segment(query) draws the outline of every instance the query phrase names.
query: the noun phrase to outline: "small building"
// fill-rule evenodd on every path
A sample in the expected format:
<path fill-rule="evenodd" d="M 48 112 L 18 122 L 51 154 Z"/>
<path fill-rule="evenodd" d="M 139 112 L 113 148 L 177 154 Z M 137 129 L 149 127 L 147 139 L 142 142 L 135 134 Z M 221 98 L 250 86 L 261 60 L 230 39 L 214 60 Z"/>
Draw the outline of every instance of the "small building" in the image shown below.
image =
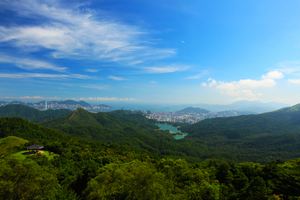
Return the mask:
<path fill-rule="evenodd" d="M 39 152 L 37 151 L 42 150 L 44 149 L 44 146 L 40 146 L 40 145 L 33 144 L 33 145 L 27 147 L 27 150 L 35 152 Z"/>

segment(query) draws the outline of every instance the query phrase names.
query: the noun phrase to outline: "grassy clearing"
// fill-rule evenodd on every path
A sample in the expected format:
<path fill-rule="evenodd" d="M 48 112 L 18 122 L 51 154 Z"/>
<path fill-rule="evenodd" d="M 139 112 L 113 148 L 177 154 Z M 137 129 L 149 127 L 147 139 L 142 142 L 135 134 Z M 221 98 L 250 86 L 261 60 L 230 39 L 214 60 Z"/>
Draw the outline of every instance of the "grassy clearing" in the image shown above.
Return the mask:
<path fill-rule="evenodd" d="M 57 157 L 57 154 L 47 151 L 43 150 L 38 152 L 39 153 L 28 154 L 28 151 L 26 150 L 22 151 L 20 151 L 11 155 L 14 158 L 20 160 L 25 160 L 23 159 L 29 158 L 35 156 L 44 156 L 48 158 L 48 160 L 52 160 L 56 155 Z"/>

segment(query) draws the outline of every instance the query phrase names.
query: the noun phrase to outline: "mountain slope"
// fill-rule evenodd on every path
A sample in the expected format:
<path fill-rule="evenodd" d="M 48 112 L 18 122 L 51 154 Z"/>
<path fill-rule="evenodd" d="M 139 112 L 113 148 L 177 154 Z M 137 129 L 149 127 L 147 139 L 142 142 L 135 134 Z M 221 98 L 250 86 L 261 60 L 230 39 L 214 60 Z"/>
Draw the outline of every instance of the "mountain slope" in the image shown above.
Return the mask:
<path fill-rule="evenodd" d="M 1 158 L 7 155 L 12 152 L 16 149 L 18 148 L 22 148 L 24 145 L 24 144 L 28 143 L 28 140 L 14 136 L 8 136 L 4 138 L 0 138 L 0 158 Z"/>
<path fill-rule="evenodd" d="M 67 116 L 71 111 L 62 109 L 60 110 L 51 110 L 41 111 L 30 107 L 25 105 L 17 104 L 12 104 L 1 107 L 0 108 L 0 117 L 17 117 L 26 119 L 32 121 L 37 122 L 41 122 L 56 119 Z"/>
<path fill-rule="evenodd" d="M 287 108 L 281 109 L 277 111 L 256 115 L 248 115 L 233 117 L 224 118 L 208 119 L 192 125 L 183 127 L 183 130 L 189 132 L 191 137 L 198 137 L 216 135 L 220 136 L 233 137 L 245 137 L 251 135 L 251 136 L 259 134 L 273 134 L 271 135 L 279 134 L 296 133 L 300 133 L 300 112 L 299 105 L 295 105 L 295 106 Z"/>
<path fill-rule="evenodd" d="M 105 143 L 125 144 L 132 148 L 136 148 L 158 152 L 163 151 L 164 147 L 165 146 L 173 142 L 172 136 L 158 130 L 154 123 L 144 117 L 141 113 L 128 111 L 116 111 L 109 113 L 92 113 L 80 108 L 74 111 L 60 110 L 53 110 L 41 111 L 22 105 L 10 105 L 1 108 L 0 116 L 7 117 L 18 117 L 39 123 L 49 128 L 55 129 L 71 135 L 86 139 L 99 141 Z"/>
<path fill-rule="evenodd" d="M 178 114 L 206 114 L 210 112 L 209 110 L 208 112 L 208 110 L 196 107 L 189 107 L 185 108 L 176 112 Z"/>
<path fill-rule="evenodd" d="M 130 148 L 141 149 L 157 153 L 169 151 L 176 151 L 176 147 L 167 147 L 174 142 L 172 136 L 158 130 L 154 123 L 147 119 L 140 113 L 128 111 L 116 111 L 109 113 L 91 113 L 82 109 L 78 109 L 72 112 L 71 114 L 64 118 L 47 122 L 43 124 L 50 128 L 54 128 L 62 131 L 70 135 L 82 138 L 100 141 L 105 143 L 109 143 L 126 145 Z"/>
<path fill-rule="evenodd" d="M 282 109 L 272 112 L 256 115 L 249 115 L 233 117 L 208 119 L 192 125 L 187 125 L 180 128 L 184 131 L 189 133 L 187 140 L 193 141 L 194 144 L 201 143 L 207 146 L 206 157 L 220 157 L 241 160 L 257 160 L 262 161 L 294 158 L 300 156 L 300 112 L 299 105 L 291 107 Z"/>

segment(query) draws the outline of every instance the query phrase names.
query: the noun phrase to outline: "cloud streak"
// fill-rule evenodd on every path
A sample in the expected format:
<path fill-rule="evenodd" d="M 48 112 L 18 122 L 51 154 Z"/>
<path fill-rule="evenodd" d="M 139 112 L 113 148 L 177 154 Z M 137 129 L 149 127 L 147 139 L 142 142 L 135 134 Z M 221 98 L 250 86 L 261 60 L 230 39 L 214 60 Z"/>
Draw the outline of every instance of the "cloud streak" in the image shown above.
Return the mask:
<path fill-rule="evenodd" d="M 61 72 L 67 71 L 65 70 L 68 68 L 55 65 L 48 62 L 43 61 L 35 59 L 21 58 L 13 56 L 4 55 L 0 55 L 0 63 L 5 63 L 12 64 L 19 68 L 27 70 L 31 70 L 42 69 L 51 70 Z"/>
<path fill-rule="evenodd" d="M 144 70 L 146 73 L 156 74 L 160 74 L 173 73 L 187 70 L 190 67 L 186 65 L 168 65 L 166 66 L 157 66 L 145 67 Z"/>
<path fill-rule="evenodd" d="M 186 77 L 185 79 L 188 80 L 196 80 L 200 79 L 209 74 L 210 73 L 206 70 L 205 70 L 201 71 L 201 72 L 191 76 Z"/>
<path fill-rule="evenodd" d="M 51 79 L 87 79 L 91 77 L 85 75 L 79 74 L 56 74 L 38 73 L 0 73 L 0 78 L 15 79 L 19 79 L 34 78 Z"/>
<path fill-rule="evenodd" d="M 290 84 L 299 85 L 300 85 L 300 79 L 289 79 L 288 81 Z"/>
<path fill-rule="evenodd" d="M 37 25 L 26 25 L 0 26 L 0 42 L 12 45 L 18 48 L 32 47 L 28 49 L 38 50 L 43 49 L 51 50 L 54 57 L 62 58 L 90 59 L 103 60 L 113 62 L 119 62 L 128 64 L 144 62 L 148 60 L 153 60 L 165 58 L 176 54 L 176 49 L 158 48 L 150 44 L 151 40 L 148 36 L 147 32 L 138 27 L 129 25 L 115 20 L 110 20 L 94 12 L 82 11 L 78 9 L 63 6 L 56 1 L 50 1 L 52 4 L 39 1 L 25 0 L 21 0 L 11 1 L 5 0 L 0 3 L 2 8 L 13 11 L 21 16 L 35 19 L 40 18 L 44 18 L 47 23 L 41 23 Z"/>
<path fill-rule="evenodd" d="M 114 76 L 112 75 L 108 77 L 108 79 L 116 81 L 121 81 L 128 80 L 126 78 L 119 76 Z"/>
<path fill-rule="evenodd" d="M 11 100 L 71 100 L 79 101 L 98 102 L 125 102 L 136 101 L 136 99 L 135 98 L 123 97 L 86 97 L 68 98 L 57 97 L 41 96 L 0 96 L 0 99 Z"/>
<path fill-rule="evenodd" d="M 109 86 L 107 85 L 83 85 L 79 87 L 90 89 L 97 90 L 105 90 L 109 88 Z"/>

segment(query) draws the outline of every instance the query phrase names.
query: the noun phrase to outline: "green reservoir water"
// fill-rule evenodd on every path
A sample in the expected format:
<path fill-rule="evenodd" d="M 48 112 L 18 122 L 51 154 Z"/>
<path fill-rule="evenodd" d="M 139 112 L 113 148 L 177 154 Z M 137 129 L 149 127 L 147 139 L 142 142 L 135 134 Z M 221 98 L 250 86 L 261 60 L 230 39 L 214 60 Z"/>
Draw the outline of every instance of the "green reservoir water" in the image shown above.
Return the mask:
<path fill-rule="evenodd" d="M 156 124 L 159 128 L 160 130 L 167 131 L 173 135 L 174 139 L 179 140 L 184 138 L 189 134 L 180 131 L 179 129 L 178 131 L 178 128 L 170 124 L 166 123 L 156 123 Z"/>

